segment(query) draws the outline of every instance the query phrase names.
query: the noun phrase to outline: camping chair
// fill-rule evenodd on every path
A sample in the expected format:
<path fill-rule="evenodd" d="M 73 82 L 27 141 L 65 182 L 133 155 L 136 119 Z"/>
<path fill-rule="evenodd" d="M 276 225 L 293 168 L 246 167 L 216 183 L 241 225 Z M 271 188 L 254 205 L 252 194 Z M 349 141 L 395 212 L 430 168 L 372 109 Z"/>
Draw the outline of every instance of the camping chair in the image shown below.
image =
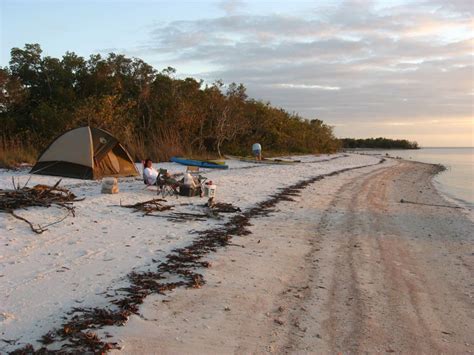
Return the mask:
<path fill-rule="evenodd" d="M 178 187 L 180 186 L 180 182 L 175 179 L 168 176 L 168 172 L 167 169 L 159 169 L 159 173 L 156 182 L 157 188 L 158 186 L 158 191 L 157 193 L 162 195 L 163 198 L 169 195 L 170 196 L 174 196 L 178 197 L 179 195 Z"/>

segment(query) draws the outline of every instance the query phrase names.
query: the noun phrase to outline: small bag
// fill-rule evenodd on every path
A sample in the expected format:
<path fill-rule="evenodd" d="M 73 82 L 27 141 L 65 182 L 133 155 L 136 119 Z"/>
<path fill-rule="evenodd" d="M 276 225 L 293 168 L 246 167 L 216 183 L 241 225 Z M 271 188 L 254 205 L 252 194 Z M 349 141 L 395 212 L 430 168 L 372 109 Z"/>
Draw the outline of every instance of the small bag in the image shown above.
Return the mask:
<path fill-rule="evenodd" d="M 106 194 L 115 194 L 119 192 L 119 190 L 117 178 L 111 177 L 113 178 L 105 178 L 103 179 L 101 193 Z"/>

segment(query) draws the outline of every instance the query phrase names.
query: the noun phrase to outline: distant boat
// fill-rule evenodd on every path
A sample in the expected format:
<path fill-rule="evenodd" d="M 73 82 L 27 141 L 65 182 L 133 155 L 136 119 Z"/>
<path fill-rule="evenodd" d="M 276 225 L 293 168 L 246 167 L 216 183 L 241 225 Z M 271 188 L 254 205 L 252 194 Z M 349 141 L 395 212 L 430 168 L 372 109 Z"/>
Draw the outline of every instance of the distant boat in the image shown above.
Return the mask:
<path fill-rule="evenodd" d="M 287 160 L 275 158 L 276 159 L 271 159 L 265 158 L 261 160 L 256 160 L 255 158 L 249 157 L 231 156 L 227 156 L 229 159 L 233 159 L 251 163 L 262 164 L 267 164 L 286 165 L 290 165 L 302 162 L 299 160 Z"/>
<path fill-rule="evenodd" d="M 207 161 L 188 159 L 180 157 L 172 157 L 169 161 L 188 166 L 195 166 L 204 168 L 217 169 L 228 169 L 228 165 L 226 165 L 224 161 L 224 163 L 220 162 Z"/>

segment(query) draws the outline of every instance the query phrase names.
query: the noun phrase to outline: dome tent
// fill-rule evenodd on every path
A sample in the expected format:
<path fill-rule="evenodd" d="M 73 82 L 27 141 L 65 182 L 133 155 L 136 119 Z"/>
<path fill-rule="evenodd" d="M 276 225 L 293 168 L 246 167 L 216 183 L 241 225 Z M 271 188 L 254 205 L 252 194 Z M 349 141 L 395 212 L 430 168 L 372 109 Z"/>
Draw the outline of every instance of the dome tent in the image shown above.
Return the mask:
<path fill-rule="evenodd" d="M 101 129 L 86 126 L 73 129 L 66 132 L 54 140 L 43 152 L 40 156 L 30 172 L 34 174 L 59 176 L 83 179 L 98 179 L 108 176 L 135 176 L 139 174 L 132 159 L 129 154 L 116 138 L 109 133 Z"/>

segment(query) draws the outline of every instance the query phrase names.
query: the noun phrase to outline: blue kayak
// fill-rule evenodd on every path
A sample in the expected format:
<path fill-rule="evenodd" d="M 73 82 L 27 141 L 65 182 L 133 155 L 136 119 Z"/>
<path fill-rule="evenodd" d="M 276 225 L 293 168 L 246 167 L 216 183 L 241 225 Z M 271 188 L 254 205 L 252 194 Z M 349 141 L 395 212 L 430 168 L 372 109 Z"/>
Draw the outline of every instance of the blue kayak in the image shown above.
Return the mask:
<path fill-rule="evenodd" d="M 219 169 L 228 169 L 228 165 L 223 164 L 219 164 L 206 161 L 202 161 L 189 159 L 177 157 L 172 157 L 169 161 L 188 166 L 195 166 L 204 168 Z"/>

